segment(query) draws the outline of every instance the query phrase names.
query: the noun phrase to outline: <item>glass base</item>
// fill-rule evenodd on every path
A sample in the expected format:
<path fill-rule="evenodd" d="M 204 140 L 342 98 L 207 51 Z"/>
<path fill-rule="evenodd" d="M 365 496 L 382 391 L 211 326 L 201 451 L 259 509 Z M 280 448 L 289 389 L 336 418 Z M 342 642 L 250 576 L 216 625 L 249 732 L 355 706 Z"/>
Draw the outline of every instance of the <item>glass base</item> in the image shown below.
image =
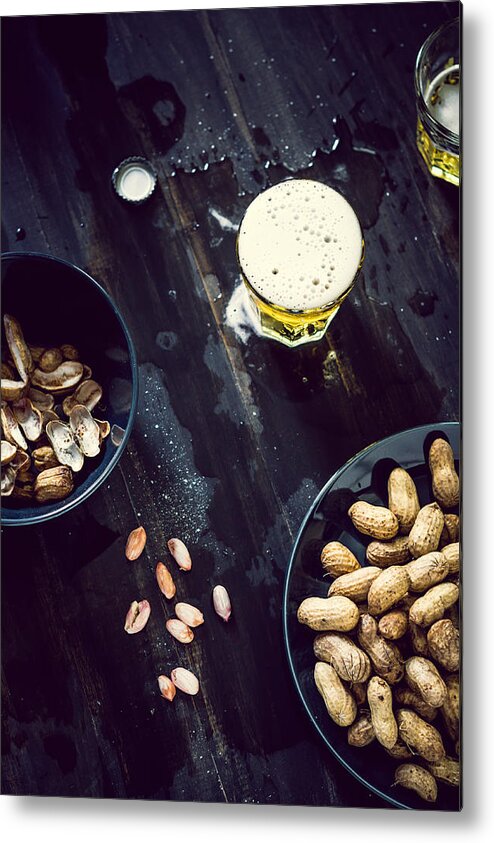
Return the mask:
<path fill-rule="evenodd" d="M 459 156 L 442 149 L 436 145 L 427 133 L 419 117 L 417 125 L 417 147 L 425 162 L 430 173 L 436 177 L 458 186 L 460 182 L 460 160 Z"/>
<path fill-rule="evenodd" d="M 279 311 L 278 309 L 257 301 L 249 294 L 249 301 L 257 323 L 257 334 L 272 339 L 284 345 L 292 348 L 318 341 L 324 336 L 331 322 L 336 315 L 340 307 L 340 302 L 320 315 L 309 312 L 305 314 L 291 314 Z"/>

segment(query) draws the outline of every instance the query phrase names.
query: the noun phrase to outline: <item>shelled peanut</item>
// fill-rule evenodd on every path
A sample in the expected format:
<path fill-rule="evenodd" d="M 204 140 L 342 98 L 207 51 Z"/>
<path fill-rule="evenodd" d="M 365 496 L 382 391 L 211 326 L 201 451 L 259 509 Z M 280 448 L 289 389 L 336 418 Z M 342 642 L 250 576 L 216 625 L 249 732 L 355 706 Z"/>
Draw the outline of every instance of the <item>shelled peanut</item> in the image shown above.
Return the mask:
<path fill-rule="evenodd" d="M 448 511 L 459 504 L 460 484 L 450 444 L 439 436 L 430 445 L 428 457 L 434 500 L 421 503 L 412 475 L 399 466 L 392 469 L 388 479 L 388 506 L 379 506 L 357 499 L 347 512 L 355 530 L 367 539 L 364 562 L 338 540 L 327 543 L 321 551 L 322 576 L 332 578 L 326 598 L 308 594 L 298 608 L 298 621 L 319 633 L 314 639 L 315 683 L 334 722 L 347 728 L 350 747 L 372 746 L 375 753 L 385 752 L 397 760 L 394 784 L 413 790 L 425 801 L 436 801 L 439 783 L 458 787 L 460 780 L 459 741 L 460 696 L 459 685 L 461 642 L 457 607 L 460 595 L 459 581 L 461 568 L 458 513 Z"/>

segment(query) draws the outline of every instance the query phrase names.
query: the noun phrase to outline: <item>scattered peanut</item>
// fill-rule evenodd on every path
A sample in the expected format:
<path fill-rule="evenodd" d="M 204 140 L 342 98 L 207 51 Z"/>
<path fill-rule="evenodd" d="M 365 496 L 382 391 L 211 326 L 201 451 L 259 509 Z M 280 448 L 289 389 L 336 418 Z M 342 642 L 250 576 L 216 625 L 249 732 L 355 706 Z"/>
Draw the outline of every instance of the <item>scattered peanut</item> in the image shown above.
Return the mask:
<path fill-rule="evenodd" d="M 190 554 L 186 546 L 183 541 L 177 538 L 168 539 L 167 545 L 170 553 L 177 563 L 180 569 L 184 571 L 189 571 L 192 566 L 192 562 Z"/>
<path fill-rule="evenodd" d="M 230 598 L 228 593 L 225 587 L 221 585 L 218 585 L 214 587 L 212 595 L 213 599 L 213 604 L 216 614 L 226 622 L 230 619 L 232 610 Z"/>
<path fill-rule="evenodd" d="M 177 640 L 185 644 L 190 643 L 194 638 L 194 633 L 184 622 L 176 618 L 171 618 L 166 621 L 166 628 L 171 635 Z"/>
<path fill-rule="evenodd" d="M 182 667 L 178 667 L 171 671 L 171 680 L 176 687 L 183 692 L 190 695 L 196 695 L 199 690 L 199 683 L 197 677 L 192 672 L 187 669 Z"/>
<path fill-rule="evenodd" d="M 158 683 L 161 694 L 164 698 L 171 702 L 174 698 L 176 694 L 176 687 L 169 678 L 165 675 L 159 675 L 158 678 Z"/>
<path fill-rule="evenodd" d="M 124 626 L 125 631 L 130 634 L 134 634 L 140 632 L 146 625 L 151 612 L 151 608 L 149 602 L 146 600 L 132 602 L 127 613 Z"/>
<path fill-rule="evenodd" d="M 178 602 L 175 606 L 175 613 L 180 620 L 189 627 L 194 628 L 204 623 L 204 617 L 201 611 L 195 607 L 185 602 Z"/>
<path fill-rule="evenodd" d="M 139 558 L 143 551 L 146 543 L 146 530 L 141 526 L 134 529 L 129 535 L 126 543 L 125 554 L 128 560 L 133 561 Z"/>
<path fill-rule="evenodd" d="M 158 562 L 155 571 L 157 582 L 161 592 L 168 599 L 172 599 L 176 593 L 176 587 L 171 574 L 166 566 L 162 562 Z"/>

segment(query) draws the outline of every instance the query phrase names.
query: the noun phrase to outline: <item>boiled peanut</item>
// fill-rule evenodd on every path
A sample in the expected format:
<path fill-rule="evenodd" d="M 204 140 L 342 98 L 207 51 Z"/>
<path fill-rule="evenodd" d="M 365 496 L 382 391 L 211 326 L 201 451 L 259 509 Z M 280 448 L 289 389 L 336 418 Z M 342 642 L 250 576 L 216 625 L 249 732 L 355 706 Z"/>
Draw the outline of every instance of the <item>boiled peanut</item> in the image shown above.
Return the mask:
<path fill-rule="evenodd" d="M 444 525 L 440 541 L 440 550 L 445 545 L 459 541 L 460 520 L 458 515 L 451 513 L 445 513 L 444 518 Z"/>
<path fill-rule="evenodd" d="M 402 740 L 398 737 L 397 741 L 394 746 L 390 748 L 386 748 L 386 753 L 394 758 L 402 760 L 407 759 L 413 758 L 414 755 Z"/>
<path fill-rule="evenodd" d="M 408 688 L 403 688 L 399 687 L 394 692 L 394 700 L 401 706 L 414 709 L 424 720 L 431 722 L 436 718 L 438 709 L 431 706 L 417 693 Z"/>
<path fill-rule="evenodd" d="M 453 605 L 458 600 L 459 594 L 458 586 L 453 583 L 443 582 L 431 588 L 414 602 L 410 609 L 409 618 L 412 622 L 422 626 L 429 626 L 436 621 L 442 618 L 446 609 Z"/>
<path fill-rule="evenodd" d="M 371 672 L 370 661 L 366 653 L 362 650 L 346 635 L 331 632 L 316 636 L 313 647 L 316 658 L 330 664 L 334 667 L 341 679 L 354 683 L 366 682 Z"/>
<path fill-rule="evenodd" d="M 411 689 L 417 692 L 427 704 L 435 708 L 442 707 L 447 695 L 447 688 L 435 665 L 428 659 L 418 656 L 412 656 L 405 662 L 405 670 L 407 681 Z"/>
<path fill-rule="evenodd" d="M 400 737 L 409 748 L 427 761 L 435 763 L 443 759 L 446 754 L 440 733 L 432 724 L 428 723 L 417 714 L 411 710 L 407 709 L 399 709 L 396 714 L 399 732 Z"/>
<path fill-rule="evenodd" d="M 457 741 L 459 737 L 460 707 L 460 686 L 458 674 L 453 674 L 445 678 L 447 693 L 447 697 L 441 709 L 441 713 L 448 733 L 453 741 Z"/>
<path fill-rule="evenodd" d="M 430 654 L 444 669 L 450 672 L 458 671 L 460 660 L 460 647 L 459 632 L 450 619 L 443 619 L 434 623 L 429 629 L 427 633 L 427 638 Z"/>
<path fill-rule="evenodd" d="M 359 617 L 359 611 L 355 603 L 346 597 L 339 595 L 325 598 L 311 597 L 305 599 L 300 605 L 297 613 L 297 617 L 300 623 L 304 624 L 317 631 L 340 631 L 345 632 L 351 630 L 357 625 Z"/>
<path fill-rule="evenodd" d="M 373 566 L 367 566 L 338 577 L 331 585 L 328 592 L 328 596 L 339 595 L 345 596 L 357 603 L 361 602 L 366 600 L 370 586 L 374 579 L 381 574 L 381 569 Z"/>
<path fill-rule="evenodd" d="M 424 629 L 411 621 L 409 616 L 408 623 L 408 630 L 411 646 L 414 653 L 421 656 L 428 656 L 429 652 L 426 633 Z"/>
<path fill-rule="evenodd" d="M 330 664 L 323 662 L 317 662 L 314 669 L 314 677 L 316 686 L 324 702 L 329 715 L 336 724 L 340 726 L 348 726 L 352 724 L 355 719 L 357 713 L 357 709 L 355 701 L 350 692 L 343 684 L 335 669 Z"/>
<path fill-rule="evenodd" d="M 358 706 L 362 706 L 365 702 L 367 698 L 367 691 L 366 682 L 358 682 L 356 683 L 352 683 L 351 687 L 352 693 L 355 699 Z"/>
<path fill-rule="evenodd" d="M 398 738 L 398 726 L 393 713 L 391 688 L 383 678 L 374 675 L 369 681 L 367 691 L 367 695 L 371 716 L 371 720 L 375 735 L 379 743 L 385 747 L 390 748 L 395 744 Z"/>
<path fill-rule="evenodd" d="M 371 566 L 376 566 L 382 568 L 386 568 L 392 565 L 398 565 L 408 561 L 412 557 L 408 548 L 408 536 L 398 536 L 389 541 L 376 541 L 370 542 L 366 549 L 366 559 Z"/>
<path fill-rule="evenodd" d="M 349 508 L 348 513 L 353 523 L 357 530 L 365 535 L 371 536 L 376 539 L 391 539 L 397 534 L 399 525 L 396 516 L 386 507 L 373 505 L 365 501 L 357 501 Z"/>
<path fill-rule="evenodd" d="M 380 572 L 382 573 L 372 582 L 367 595 L 368 608 L 370 614 L 382 614 L 395 605 L 408 593 L 410 582 L 408 574 L 404 566 L 392 566 Z"/>
<path fill-rule="evenodd" d="M 429 465 L 432 476 L 432 488 L 434 496 L 440 505 L 447 509 L 458 505 L 459 502 L 460 490 L 459 478 L 455 468 L 454 457 L 452 449 L 449 443 L 442 438 L 438 438 L 433 441 L 429 451 Z"/>
<path fill-rule="evenodd" d="M 395 684 L 402 679 L 404 672 L 404 660 L 398 647 L 378 634 L 377 622 L 370 614 L 365 614 L 360 617 L 358 628 L 358 640 L 360 645 L 370 658 L 377 674 L 391 684 Z"/>
<path fill-rule="evenodd" d="M 321 562 L 325 573 L 333 577 L 338 577 L 344 574 L 360 569 L 360 564 L 357 559 L 351 551 L 338 541 L 333 541 L 326 544 L 321 552 Z"/>
<path fill-rule="evenodd" d="M 388 479 L 388 509 L 395 514 L 399 524 L 399 532 L 406 535 L 410 532 L 420 508 L 419 500 L 415 483 L 407 471 L 400 467 L 397 467 L 392 470 Z"/>
<path fill-rule="evenodd" d="M 445 555 L 441 552 L 437 551 L 433 551 L 422 556 L 415 558 L 406 565 L 405 569 L 410 579 L 410 590 L 414 592 L 423 592 L 445 579 L 449 572 L 449 564 Z"/>
<path fill-rule="evenodd" d="M 423 800 L 434 803 L 437 799 L 437 785 L 434 777 L 429 771 L 418 765 L 409 763 L 400 765 L 395 772 L 394 783 L 415 791 Z"/>
<path fill-rule="evenodd" d="M 450 620 L 455 628 L 459 630 L 460 626 L 459 607 L 457 602 L 451 606 L 445 611 L 444 618 Z"/>
<path fill-rule="evenodd" d="M 459 761 L 450 757 L 446 757 L 435 764 L 428 764 L 429 771 L 434 777 L 436 779 L 445 783 L 456 787 L 459 786 L 461 778 L 460 767 Z"/>
<path fill-rule="evenodd" d="M 408 626 L 407 612 L 399 609 L 394 609 L 381 617 L 378 623 L 378 632 L 385 638 L 389 640 L 396 640 L 401 638 L 406 633 Z"/>
<path fill-rule="evenodd" d="M 459 572 L 460 568 L 460 553 L 459 542 L 454 542 L 447 545 L 442 548 L 442 552 L 447 560 L 449 569 L 449 574 L 454 574 Z"/>
<path fill-rule="evenodd" d="M 437 550 L 444 523 L 444 516 L 438 504 L 432 503 L 421 508 L 411 529 L 409 536 L 408 546 L 412 556 L 415 558 L 422 556 L 430 552 Z"/>
<path fill-rule="evenodd" d="M 375 738 L 375 733 L 370 714 L 364 713 L 348 728 L 347 737 L 348 744 L 352 746 L 361 747 L 369 745 Z"/>

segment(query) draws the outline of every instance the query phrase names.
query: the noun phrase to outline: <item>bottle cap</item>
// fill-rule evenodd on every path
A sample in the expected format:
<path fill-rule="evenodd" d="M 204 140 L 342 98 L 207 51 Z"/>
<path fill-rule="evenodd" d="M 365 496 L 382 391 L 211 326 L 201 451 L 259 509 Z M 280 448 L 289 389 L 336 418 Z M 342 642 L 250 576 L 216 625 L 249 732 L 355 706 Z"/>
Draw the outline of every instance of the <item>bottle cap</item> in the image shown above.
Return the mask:
<path fill-rule="evenodd" d="M 151 163 L 145 158 L 134 156 L 126 159 L 119 164 L 112 173 L 112 182 L 117 195 L 124 200 L 134 204 L 140 204 L 149 198 L 153 192 L 157 181 L 157 175 Z"/>

